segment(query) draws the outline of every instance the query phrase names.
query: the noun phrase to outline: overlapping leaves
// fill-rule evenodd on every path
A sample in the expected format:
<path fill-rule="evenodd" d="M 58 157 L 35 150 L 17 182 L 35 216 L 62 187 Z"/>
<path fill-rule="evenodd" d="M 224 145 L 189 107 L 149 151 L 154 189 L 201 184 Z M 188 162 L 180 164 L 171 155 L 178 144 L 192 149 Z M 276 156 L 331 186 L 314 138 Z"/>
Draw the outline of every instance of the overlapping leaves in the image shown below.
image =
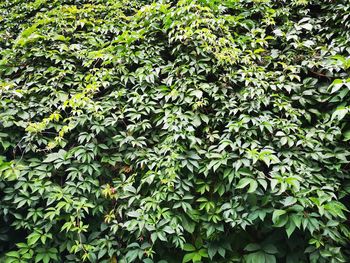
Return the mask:
<path fill-rule="evenodd" d="M 4 262 L 259 262 L 347 262 L 349 255 L 348 245 L 349 155 L 349 25 L 347 18 L 350 8 L 348 1 L 272 1 L 268 0 L 186 1 L 43 1 L 18 1 L 0 3 L 0 49 L 0 169 L 1 209 L 0 248 Z"/>

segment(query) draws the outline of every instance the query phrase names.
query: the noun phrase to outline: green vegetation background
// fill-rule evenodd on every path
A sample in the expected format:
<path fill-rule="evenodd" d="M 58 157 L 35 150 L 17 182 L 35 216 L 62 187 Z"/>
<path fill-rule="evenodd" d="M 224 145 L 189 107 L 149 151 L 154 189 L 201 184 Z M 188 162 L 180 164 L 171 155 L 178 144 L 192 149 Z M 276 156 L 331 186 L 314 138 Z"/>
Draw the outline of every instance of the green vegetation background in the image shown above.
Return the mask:
<path fill-rule="evenodd" d="M 183 0 L 179 1 L 91 0 L 7 0 L 0 4 L 0 262 L 12 263 L 51 262 L 115 262 L 173 263 L 186 262 L 307 263 L 350 262 L 349 229 L 350 91 L 350 2 L 346 0 Z"/>

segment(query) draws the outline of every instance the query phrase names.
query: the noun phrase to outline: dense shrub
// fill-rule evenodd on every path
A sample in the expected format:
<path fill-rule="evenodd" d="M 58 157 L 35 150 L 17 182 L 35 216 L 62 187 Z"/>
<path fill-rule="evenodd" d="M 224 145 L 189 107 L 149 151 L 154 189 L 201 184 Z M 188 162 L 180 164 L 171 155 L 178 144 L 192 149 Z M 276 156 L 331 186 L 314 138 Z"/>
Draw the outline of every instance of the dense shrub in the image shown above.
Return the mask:
<path fill-rule="evenodd" d="M 349 262 L 349 197 L 350 83 L 350 4 L 348 0 L 211 0 L 203 1 L 49 0 L 12 0 L 0 2 L 0 250 L 2 262 L 169 262 L 245 262 L 249 263 Z"/>

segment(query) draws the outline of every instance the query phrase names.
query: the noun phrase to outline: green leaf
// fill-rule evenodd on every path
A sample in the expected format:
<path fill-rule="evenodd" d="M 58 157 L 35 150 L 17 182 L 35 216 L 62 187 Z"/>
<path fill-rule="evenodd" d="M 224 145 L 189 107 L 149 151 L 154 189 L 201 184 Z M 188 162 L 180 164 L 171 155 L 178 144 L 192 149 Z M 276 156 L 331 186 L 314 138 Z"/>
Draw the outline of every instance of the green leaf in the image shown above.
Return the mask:
<path fill-rule="evenodd" d="M 265 253 L 261 251 L 258 252 L 252 253 L 251 253 L 245 256 L 245 261 L 248 263 L 268 263 L 270 262 L 266 262 L 265 257 Z"/>
<path fill-rule="evenodd" d="M 258 244 L 254 243 L 251 243 L 249 244 L 243 249 L 250 252 L 260 250 L 261 248 L 262 247 Z"/>
<path fill-rule="evenodd" d="M 6 255 L 7 256 L 9 257 L 20 258 L 20 254 L 16 251 L 9 251 L 11 252 L 7 252 Z"/>
<path fill-rule="evenodd" d="M 344 139 L 344 141 L 346 141 L 350 140 L 350 130 L 346 131 L 343 133 Z"/>
<path fill-rule="evenodd" d="M 263 246 L 263 251 L 269 254 L 277 254 L 278 252 L 277 248 L 273 245 L 271 244 L 265 244 L 267 245 Z"/>
<path fill-rule="evenodd" d="M 199 99 L 202 98 L 203 94 L 204 93 L 200 90 L 195 90 L 191 92 L 191 95 L 195 96 Z"/>
<path fill-rule="evenodd" d="M 298 200 L 294 197 L 288 196 L 290 197 L 286 197 L 283 201 L 284 202 L 282 202 L 284 206 L 290 206 L 296 203 L 297 201 Z"/>
<path fill-rule="evenodd" d="M 248 178 L 242 178 L 238 183 L 236 187 L 237 189 L 241 189 L 245 187 L 250 184 L 250 183 L 252 179 Z"/>
<path fill-rule="evenodd" d="M 348 112 L 348 108 L 343 107 L 339 107 L 333 112 L 332 116 L 332 120 L 336 119 L 340 121 L 341 120 L 346 116 Z"/>
<path fill-rule="evenodd" d="M 197 249 L 191 244 L 187 244 L 189 243 L 185 244 L 183 248 L 185 252 L 186 251 L 190 251 L 188 252 L 194 251 Z"/>
<path fill-rule="evenodd" d="M 196 255 L 196 253 L 188 253 L 190 254 L 185 254 L 184 259 L 183 257 L 182 263 L 184 263 L 188 262 L 193 261 L 193 260 Z"/>
<path fill-rule="evenodd" d="M 342 87 L 344 83 L 343 84 L 343 80 L 339 79 L 335 79 L 332 83 L 329 88 L 331 88 L 331 93 L 335 93 L 336 92 Z"/>
<path fill-rule="evenodd" d="M 272 216 L 272 220 L 274 224 L 276 224 L 278 220 L 281 216 L 286 214 L 287 212 L 284 210 L 274 210 Z"/>
<path fill-rule="evenodd" d="M 248 193 L 253 193 L 257 189 L 258 185 L 257 181 L 254 180 L 250 178 L 242 178 L 238 183 L 236 187 L 237 189 L 241 189 L 246 187 L 249 183 L 249 186 Z"/>
<path fill-rule="evenodd" d="M 296 226 L 293 221 L 289 221 L 287 224 L 286 229 L 286 231 L 288 238 L 291 236 L 294 231 L 296 227 Z"/>

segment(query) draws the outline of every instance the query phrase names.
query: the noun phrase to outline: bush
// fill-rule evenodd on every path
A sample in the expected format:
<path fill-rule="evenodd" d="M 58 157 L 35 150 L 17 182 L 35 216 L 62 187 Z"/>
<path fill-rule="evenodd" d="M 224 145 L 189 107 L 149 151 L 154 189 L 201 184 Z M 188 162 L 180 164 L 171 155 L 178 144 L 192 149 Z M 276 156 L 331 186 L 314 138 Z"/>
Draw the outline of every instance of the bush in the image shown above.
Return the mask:
<path fill-rule="evenodd" d="M 0 253 L 4 262 L 159 262 L 245 262 L 250 263 L 349 262 L 349 200 L 350 78 L 350 3 L 346 0 L 333 1 L 303 0 L 280 1 L 268 0 L 137 1 L 115 0 L 13 0 L 0 2 L 0 97 L 0 221 Z"/>

